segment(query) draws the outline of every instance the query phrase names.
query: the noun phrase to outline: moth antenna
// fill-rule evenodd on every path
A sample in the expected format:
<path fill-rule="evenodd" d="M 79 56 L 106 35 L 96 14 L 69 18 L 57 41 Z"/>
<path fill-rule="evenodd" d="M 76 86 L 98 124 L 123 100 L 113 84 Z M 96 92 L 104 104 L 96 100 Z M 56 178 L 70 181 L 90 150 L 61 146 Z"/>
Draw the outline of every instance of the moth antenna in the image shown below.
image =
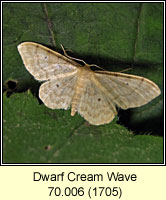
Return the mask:
<path fill-rule="evenodd" d="M 66 52 L 66 51 L 61 43 L 61 47 L 63 51 L 65 56 L 71 59 L 76 60 L 82 62 L 86 65 L 88 64 L 83 60 L 69 56 Z"/>
<path fill-rule="evenodd" d="M 123 72 L 127 71 L 132 69 L 133 68 L 129 68 L 119 71 L 120 73 Z"/>
<path fill-rule="evenodd" d="M 105 69 L 95 64 L 91 64 L 88 66 L 94 66 L 105 71 Z"/>

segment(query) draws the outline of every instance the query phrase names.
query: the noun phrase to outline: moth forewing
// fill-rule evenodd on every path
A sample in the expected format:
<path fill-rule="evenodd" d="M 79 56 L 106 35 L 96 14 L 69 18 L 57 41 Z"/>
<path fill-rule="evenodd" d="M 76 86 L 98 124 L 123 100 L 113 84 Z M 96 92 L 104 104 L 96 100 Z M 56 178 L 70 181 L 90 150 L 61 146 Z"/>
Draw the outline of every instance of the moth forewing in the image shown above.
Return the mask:
<path fill-rule="evenodd" d="M 143 77 L 115 72 L 105 72 L 97 71 L 96 73 L 96 77 L 101 84 L 102 85 L 103 85 L 105 89 L 105 93 L 107 93 L 115 104 L 124 109 L 142 106 L 143 105 L 147 103 L 157 97 L 161 92 L 158 86 L 153 82 Z"/>
<path fill-rule="evenodd" d="M 61 74 L 65 74 L 76 71 L 78 66 L 80 66 L 79 64 L 72 60 L 64 56 L 59 53 L 41 45 L 36 43 L 30 42 L 25 42 L 18 45 L 18 50 L 22 58 L 24 64 L 27 70 L 33 75 L 35 79 L 41 81 L 54 79 L 56 75 Z"/>

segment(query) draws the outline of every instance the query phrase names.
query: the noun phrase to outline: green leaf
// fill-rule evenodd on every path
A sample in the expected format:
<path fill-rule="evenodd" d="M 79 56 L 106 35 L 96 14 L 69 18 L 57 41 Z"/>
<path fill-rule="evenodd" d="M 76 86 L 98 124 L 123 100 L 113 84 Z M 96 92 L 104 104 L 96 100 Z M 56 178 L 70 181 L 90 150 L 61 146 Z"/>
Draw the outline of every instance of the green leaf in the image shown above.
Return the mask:
<path fill-rule="evenodd" d="M 163 87 L 163 3 L 157 3 L 58 3 L 9 3 L 3 3 L 3 89 L 10 98 L 4 97 L 4 162 L 22 163 L 40 163 L 44 162 L 51 163 L 90 163 L 161 163 L 163 155 L 163 138 L 154 136 L 163 134 Z M 158 84 L 161 90 L 162 94 L 150 103 L 142 107 L 121 112 L 119 123 L 123 124 L 131 129 L 138 135 L 136 136 L 121 125 L 117 124 L 117 118 L 108 125 L 96 126 L 87 125 L 82 118 L 78 115 L 74 117 L 70 117 L 70 111 L 58 110 L 53 111 L 47 108 L 36 98 L 40 84 L 27 72 L 23 64 L 17 49 L 17 45 L 25 41 L 33 41 L 47 46 L 54 50 L 63 53 L 60 44 L 66 48 L 73 51 L 67 53 L 74 57 L 82 59 L 89 64 L 96 64 L 108 70 L 115 71 L 120 71 L 130 67 L 133 68 L 128 73 L 146 77 Z M 33 96 L 29 93 L 24 93 L 28 89 L 32 90 Z M 147 135 L 139 135 L 146 133 Z"/>
<path fill-rule="evenodd" d="M 50 110 L 43 105 L 39 105 L 38 101 L 29 93 L 16 94 L 8 98 L 4 94 L 4 116 L 3 120 L 4 124 L 3 138 L 4 144 L 4 153 L 3 157 L 5 163 L 162 163 L 162 147 L 163 139 L 160 137 L 156 137 L 148 135 L 135 136 L 124 128 L 116 124 L 116 119 L 111 123 L 107 125 L 97 126 L 88 125 L 79 115 L 72 117 L 70 115 L 70 111 L 58 110 Z"/>

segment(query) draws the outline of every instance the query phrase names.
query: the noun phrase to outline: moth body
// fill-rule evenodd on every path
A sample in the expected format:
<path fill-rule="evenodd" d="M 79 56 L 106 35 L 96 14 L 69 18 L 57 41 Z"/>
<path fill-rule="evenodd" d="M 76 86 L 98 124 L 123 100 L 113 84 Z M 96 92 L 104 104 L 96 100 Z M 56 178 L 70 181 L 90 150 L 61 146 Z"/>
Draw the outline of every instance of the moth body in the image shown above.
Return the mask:
<path fill-rule="evenodd" d="M 86 92 L 86 88 L 88 80 L 90 79 L 92 75 L 93 75 L 92 70 L 91 70 L 89 65 L 84 65 L 86 66 L 80 67 L 78 69 L 78 75 L 76 75 L 80 78 L 76 81 L 74 92 L 75 91 L 72 99 L 71 108 L 71 116 L 74 116 L 75 114 L 78 110 L 78 108 L 81 96 Z"/>

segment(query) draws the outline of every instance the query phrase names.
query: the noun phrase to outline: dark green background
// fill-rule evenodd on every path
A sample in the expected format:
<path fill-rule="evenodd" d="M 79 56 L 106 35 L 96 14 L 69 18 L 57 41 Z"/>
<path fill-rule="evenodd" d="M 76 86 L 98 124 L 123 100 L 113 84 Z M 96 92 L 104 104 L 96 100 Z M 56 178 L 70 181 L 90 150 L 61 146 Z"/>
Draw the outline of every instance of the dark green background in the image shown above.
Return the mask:
<path fill-rule="evenodd" d="M 163 3 L 3 3 L 3 87 L 4 91 L 3 100 L 3 162 L 6 163 L 163 163 L 163 140 L 162 136 L 163 132 L 163 94 L 148 104 L 142 107 L 125 111 L 120 111 L 120 115 L 113 120 L 110 124 L 99 126 L 93 126 L 84 121 L 84 119 L 78 115 L 71 117 L 70 110 L 66 111 L 62 110 L 51 110 L 44 106 L 37 97 L 39 84 L 26 70 L 17 49 L 17 45 L 25 41 L 31 41 L 40 43 L 62 53 L 60 44 L 63 44 L 65 48 L 71 50 L 67 54 L 84 60 L 90 64 L 94 63 L 108 70 L 115 71 L 120 71 L 132 67 L 127 73 L 143 76 L 155 82 L 160 87 L 162 94 L 163 92 Z"/>

